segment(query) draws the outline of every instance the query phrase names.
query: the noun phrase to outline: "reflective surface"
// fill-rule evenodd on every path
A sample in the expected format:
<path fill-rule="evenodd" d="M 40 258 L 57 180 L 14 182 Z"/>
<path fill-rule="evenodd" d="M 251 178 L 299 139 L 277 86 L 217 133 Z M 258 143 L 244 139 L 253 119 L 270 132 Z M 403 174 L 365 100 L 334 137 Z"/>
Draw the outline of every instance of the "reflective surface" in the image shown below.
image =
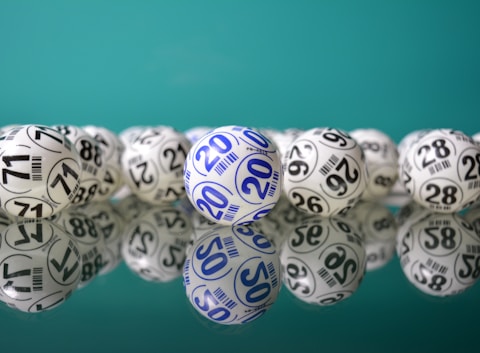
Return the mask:
<path fill-rule="evenodd" d="M 474 0 L 456 1 L 351 0 L 331 1 L 168 1 L 4 1 L 0 1 L 0 124 L 44 124 L 102 125 L 117 133 L 138 125 L 171 125 L 182 131 L 198 126 L 213 127 L 230 124 L 298 130 L 328 125 L 350 131 L 357 128 L 378 128 L 398 142 L 409 132 L 422 129 L 454 128 L 471 135 L 480 132 L 478 95 L 479 69 L 480 2 Z M 409 281 L 389 240 L 385 221 L 362 229 L 382 229 L 382 245 L 371 247 L 366 237 L 367 271 L 356 291 L 348 298 L 332 306 L 306 305 L 283 285 L 275 303 L 266 314 L 247 325 L 225 326 L 212 323 L 196 313 L 185 295 L 181 276 L 165 282 L 145 281 L 123 261 L 116 263 L 121 249 L 113 236 L 111 244 L 106 238 L 102 262 L 90 262 L 91 275 L 98 274 L 58 306 L 42 313 L 28 314 L 0 304 L 0 336 L 3 352 L 78 352 L 107 351 L 226 352 L 471 352 L 477 350 L 480 286 L 476 283 L 463 293 L 445 298 L 426 294 Z M 280 245 L 289 229 L 279 215 L 260 224 L 262 231 L 277 230 L 270 240 Z M 132 225 L 142 209 L 128 200 L 119 204 L 125 229 Z M 114 225 L 99 211 L 95 228 L 114 231 Z M 199 237 L 207 223 L 192 214 L 190 218 Z M 302 220 L 287 208 L 283 216 L 291 226 Z M 306 227 L 299 231 L 314 243 L 318 234 Z M 411 213 L 394 209 L 397 220 L 402 221 Z M 142 248 L 141 238 L 137 235 L 132 245 Z M 469 220 L 478 231 L 478 215 Z M 466 261 L 474 270 L 474 262 L 467 255 Z M 442 235 L 433 231 L 440 244 Z M 426 241 L 433 246 L 433 236 Z"/>
<path fill-rule="evenodd" d="M 475 229 L 480 219 L 480 207 L 473 207 L 463 215 L 438 215 L 411 203 L 401 208 L 363 201 L 344 217 L 321 218 L 299 213 L 283 198 L 266 218 L 248 227 L 221 227 L 225 237 L 237 232 L 258 237 L 256 241 L 276 248 L 281 261 L 283 279 L 281 289 L 269 310 L 243 325 L 222 325 L 202 316 L 187 298 L 181 267 L 196 247 L 215 236 L 215 227 L 182 202 L 175 206 L 149 206 L 130 197 L 115 203 L 104 202 L 81 208 L 69 208 L 51 220 L 16 222 L 2 219 L 0 262 L 3 276 L 0 298 L 11 306 L 2 305 L 1 316 L 3 334 L 20 338 L 27 327 L 31 338 L 52 341 L 51 329 L 58 335 L 57 347 L 68 350 L 68 339 L 77 340 L 75 351 L 89 349 L 89 343 L 78 338 L 86 334 L 91 341 L 108 342 L 111 348 L 120 351 L 156 342 L 165 350 L 186 349 L 191 346 L 220 352 L 224 344 L 233 344 L 240 349 L 248 349 L 250 339 L 259 344 L 258 350 L 279 332 L 285 334 L 279 351 L 289 351 L 304 347 L 322 346 L 339 351 L 362 349 L 403 351 L 411 348 L 410 344 L 424 344 L 423 350 L 463 347 L 476 331 L 475 323 L 479 314 L 480 237 Z M 76 290 L 59 298 L 57 286 L 61 279 L 75 278 Z M 32 347 L 37 345 L 17 339 L 5 341 L 8 347 Z M 38 304 L 54 295 L 58 296 L 44 305 Z M 65 237 L 72 239 L 63 246 L 58 246 Z M 132 218 L 132 210 L 143 210 Z M 211 270 L 219 262 L 209 262 Z M 58 248 L 55 252 L 49 251 L 54 245 Z M 127 202 L 136 207 L 125 208 Z M 32 314 L 32 307 L 41 312 Z"/>

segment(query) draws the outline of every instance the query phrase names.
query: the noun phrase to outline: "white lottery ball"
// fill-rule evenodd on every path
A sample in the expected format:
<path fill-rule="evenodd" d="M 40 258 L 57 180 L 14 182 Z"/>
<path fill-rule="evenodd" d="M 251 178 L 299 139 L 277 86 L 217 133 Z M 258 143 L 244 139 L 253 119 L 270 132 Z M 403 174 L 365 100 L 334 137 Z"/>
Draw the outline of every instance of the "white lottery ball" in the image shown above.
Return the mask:
<path fill-rule="evenodd" d="M 374 201 L 361 200 L 349 211 L 348 216 L 356 219 L 359 225 L 359 229 L 364 241 L 367 259 L 366 270 L 369 271 L 381 268 L 387 264 L 394 256 L 396 247 L 396 239 L 398 227 L 394 214 L 384 205 Z"/>
<path fill-rule="evenodd" d="M 374 129 L 358 129 L 350 132 L 350 134 L 357 142 L 363 150 L 365 157 L 369 175 L 368 182 L 366 189 L 362 195 L 362 199 L 375 200 L 385 197 L 390 191 L 398 178 L 398 154 L 396 145 L 390 137 L 381 131 Z"/>
<path fill-rule="evenodd" d="M 103 171 L 102 180 L 95 198 L 95 201 L 104 201 L 110 199 L 123 185 L 123 175 L 121 163 L 121 159 L 125 146 L 118 136 L 111 131 L 103 127 L 95 126 L 85 126 L 83 129 L 97 142 L 103 153 L 103 157 L 105 164 Z"/>
<path fill-rule="evenodd" d="M 362 149 L 350 135 L 341 130 L 328 128 L 314 128 L 303 133 L 291 144 L 283 159 L 284 181 L 284 191 L 291 203 L 296 207 L 305 212 L 322 216 L 330 216 L 344 213 L 356 203 L 366 188 L 368 179 L 366 165 Z"/>
<path fill-rule="evenodd" d="M 68 235 L 64 229 L 45 219 L 40 219 L 33 221 L 24 221 L 12 223 L 0 234 L 0 270 L 3 275 L 0 279 L 0 299 L 10 306 L 18 310 L 32 313 L 50 310 L 57 307 L 68 299 L 79 283 L 81 271 L 81 259 L 77 243 Z"/>
<path fill-rule="evenodd" d="M 355 228 L 355 223 L 342 217 L 317 217 L 312 217 L 297 225 L 287 238 L 283 244 L 281 255 L 284 283 L 288 290 L 298 299 L 309 304 L 320 305 L 328 305 L 335 304 L 348 298 L 357 290 L 364 276 L 366 263 L 366 253 L 360 234 Z"/>
<path fill-rule="evenodd" d="M 280 263 L 278 255 L 272 244 L 261 234 L 256 232 L 250 225 L 238 226 L 218 226 L 195 241 L 191 249 L 188 253 L 183 272 L 184 285 L 188 299 L 196 311 L 208 319 L 214 322 L 227 325 L 248 323 L 260 317 L 273 306 L 281 286 Z"/>
<path fill-rule="evenodd" d="M 186 254 L 186 249 L 191 237 L 193 231 L 190 218 L 179 209 L 169 205 L 158 205 L 145 212 L 127 226 L 124 232 L 122 244 L 122 255 L 127 266 L 136 274 L 144 280 L 155 282 L 166 282 L 171 281 L 181 276 Z"/>
<path fill-rule="evenodd" d="M 407 279 L 417 288 L 427 294 L 435 296 L 447 296 L 459 294 L 474 284 L 478 279 L 480 275 L 480 238 L 475 232 L 471 224 L 457 214 L 448 214 L 432 213 L 427 217 L 410 226 L 409 230 L 397 238 L 398 247 L 402 249 L 400 255 L 400 261 L 402 269 Z"/>
<path fill-rule="evenodd" d="M 280 197 L 281 191 L 281 162 L 277 151 L 272 143 L 264 136 L 257 131 L 250 128 L 238 126 L 225 126 L 214 129 L 193 145 L 189 152 L 184 167 L 186 193 L 194 207 L 207 218 L 217 223 L 226 225 L 250 223 L 268 214 Z"/>
<path fill-rule="evenodd" d="M 190 143 L 184 135 L 171 127 L 165 126 L 159 126 L 154 128 L 147 128 L 131 143 L 127 145 L 122 157 L 122 164 L 124 180 L 134 194 L 140 199 L 151 204 L 159 205 L 177 200 L 185 194 L 183 179 L 183 169 L 185 158 L 190 148 Z"/>
<path fill-rule="evenodd" d="M 404 160 L 400 161 L 401 165 L 400 177 L 405 187 L 415 201 L 434 211 L 444 213 L 451 213 L 459 211 L 471 205 L 480 195 L 480 146 L 476 145 L 471 138 L 460 132 L 446 129 L 437 129 L 429 132 L 412 145 L 406 153 Z"/>
<path fill-rule="evenodd" d="M 72 205 L 81 205 L 98 199 L 98 194 L 104 178 L 105 170 L 105 161 L 103 151 L 98 142 L 91 137 L 85 130 L 77 126 L 71 125 L 54 125 L 53 128 L 64 135 L 70 140 L 77 150 L 81 160 L 81 168 L 80 185 L 76 194 L 72 201 Z"/>
<path fill-rule="evenodd" d="M 105 241 L 102 232 L 95 221 L 81 209 L 77 207 L 71 207 L 58 214 L 54 222 L 60 226 L 76 241 L 82 262 L 80 282 L 78 284 L 78 288 L 83 288 L 94 280 L 104 266 Z"/>
<path fill-rule="evenodd" d="M 2 208 L 13 217 L 38 218 L 44 218 L 49 217 L 71 205 L 79 187 L 81 172 L 81 162 L 79 154 L 68 138 L 45 126 L 37 125 L 23 125 L 10 130 L 7 134 L 0 136 L 0 168 L 1 172 L 0 185 L 0 203 Z"/>

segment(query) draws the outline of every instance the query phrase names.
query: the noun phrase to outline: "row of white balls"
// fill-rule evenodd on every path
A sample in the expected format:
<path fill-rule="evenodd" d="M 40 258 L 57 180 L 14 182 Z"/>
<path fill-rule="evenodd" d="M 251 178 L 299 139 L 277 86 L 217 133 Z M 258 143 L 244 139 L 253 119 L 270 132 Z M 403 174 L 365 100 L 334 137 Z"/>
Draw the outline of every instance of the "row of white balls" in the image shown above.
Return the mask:
<path fill-rule="evenodd" d="M 123 196 L 127 190 L 146 202 L 156 204 L 174 201 L 183 197 L 187 187 L 187 195 L 195 208 L 211 220 L 220 223 L 247 223 L 268 213 L 282 191 L 296 207 L 306 212 L 327 216 L 344 213 L 360 199 L 378 200 L 388 195 L 395 185 L 422 205 L 437 211 L 451 213 L 467 207 L 478 199 L 480 191 L 480 166 L 479 147 L 472 141 L 480 139 L 480 133 L 470 137 L 460 132 L 451 130 L 425 130 L 415 131 L 404 137 L 397 146 L 389 136 L 376 129 L 359 129 L 348 132 L 339 129 L 317 128 L 308 130 L 290 129 L 281 131 L 230 126 L 217 128 L 195 127 L 182 133 L 169 126 L 135 126 L 116 134 L 107 128 L 96 126 L 81 127 L 70 125 L 43 126 L 39 125 L 19 125 L 0 128 L 0 158 L 2 173 L 0 180 L 0 205 L 9 215 L 33 218 L 48 217 L 66 207 Z M 252 179 L 256 176 L 245 176 L 240 187 L 223 171 L 235 168 L 240 152 L 246 154 L 244 166 L 251 166 L 250 171 L 270 178 L 264 186 Z M 205 166 L 214 160 L 215 156 L 219 156 L 216 173 L 220 181 L 207 187 L 203 183 L 210 183 L 214 174 L 188 167 L 203 158 Z M 253 200 L 237 194 L 241 188 L 251 194 L 258 183 L 258 190 L 265 190 L 264 199 Z M 225 196 L 228 202 L 225 213 L 231 216 L 218 219 L 211 216 L 217 214 L 213 208 L 223 202 Z M 230 146 L 230 137 L 236 134 L 240 134 L 240 140 L 247 141 L 247 145 Z M 202 195 L 203 199 L 195 196 L 193 189 Z M 224 186 L 226 190 L 224 194 L 217 190 Z M 197 183 L 203 184 L 203 188 L 195 188 Z M 266 161 L 260 157 L 270 155 Z M 463 175 L 458 176 L 462 167 Z M 185 180 L 186 171 L 189 179 Z"/>

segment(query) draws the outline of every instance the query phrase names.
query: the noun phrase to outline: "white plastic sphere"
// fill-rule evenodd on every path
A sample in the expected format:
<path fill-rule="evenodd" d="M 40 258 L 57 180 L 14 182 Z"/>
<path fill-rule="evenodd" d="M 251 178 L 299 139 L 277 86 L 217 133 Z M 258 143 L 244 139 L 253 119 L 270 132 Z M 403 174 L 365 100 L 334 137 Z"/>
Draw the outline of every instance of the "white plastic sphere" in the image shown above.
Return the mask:
<path fill-rule="evenodd" d="M 443 129 L 436 129 L 429 132 L 416 141 L 408 150 L 405 155 L 404 160 L 400 161 L 401 167 L 400 177 L 406 189 L 416 202 L 436 212 L 451 213 L 459 211 L 471 205 L 480 195 L 480 146 L 476 145 L 470 137 L 458 131 Z"/>
<path fill-rule="evenodd" d="M 188 253 L 183 272 L 184 283 L 187 296 L 194 309 L 208 319 L 214 322 L 227 325 L 236 324 L 244 324 L 257 319 L 270 309 L 275 302 L 281 286 L 280 261 L 273 245 L 262 234 L 258 233 L 250 226 L 245 225 L 233 226 L 223 226 L 218 225 L 212 231 L 208 232 L 195 241 L 191 249 Z"/>
<path fill-rule="evenodd" d="M 90 125 L 83 128 L 98 144 L 102 151 L 105 164 L 103 170 L 103 175 L 102 180 L 95 198 L 95 201 L 104 201 L 110 199 L 123 185 L 123 175 L 121 163 L 121 159 L 125 146 L 116 134 L 104 127 Z"/>
<path fill-rule="evenodd" d="M 82 171 L 80 177 L 80 185 L 76 194 L 72 201 L 72 205 L 81 205 L 89 202 L 98 200 L 99 196 L 99 192 L 105 175 L 105 162 L 104 153 L 98 142 L 91 137 L 84 129 L 74 125 L 54 125 L 53 128 L 64 135 L 70 140 L 77 150 L 81 160 L 81 167 Z"/>
<path fill-rule="evenodd" d="M 362 199 L 371 200 L 377 200 L 388 195 L 398 178 L 398 154 L 396 145 L 390 137 L 381 131 L 369 128 L 371 129 L 357 129 L 350 132 L 351 137 L 355 139 L 364 152 L 369 176 L 366 189 L 362 195 Z"/>
<path fill-rule="evenodd" d="M 461 293 L 474 284 L 480 276 L 480 238 L 475 232 L 471 224 L 457 214 L 451 214 L 431 213 L 430 215 L 411 225 L 407 231 L 397 237 L 398 247 L 402 249 L 399 258 L 403 272 L 408 280 L 417 288 L 427 294 L 435 296 L 449 296 Z"/>
<path fill-rule="evenodd" d="M 81 259 L 76 242 L 68 235 L 64 229 L 45 219 L 40 219 L 35 221 L 24 221 L 11 223 L 0 235 L 0 270 L 3 275 L 0 278 L 0 300 L 4 301 L 9 306 L 21 311 L 33 313 L 54 309 L 66 301 L 77 287 L 80 279 L 81 269 Z"/>
<path fill-rule="evenodd" d="M 321 217 L 317 216 L 309 218 L 297 225 L 289 235 L 283 244 L 281 255 L 284 283 L 287 288 L 295 297 L 304 302 L 321 306 L 335 304 L 348 298 L 357 290 L 364 276 L 366 263 L 366 255 L 363 242 L 354 222 L 343 217 Z"/>
<path fill-rule="evenodd" d="M 123 238 L 121 252 L 126 265 L 136 274 L 144 280 L 155 282 L 166 282 L 171 281 L 181 276 L 187 247 L 193 231 L 190 218 L 179 209 L 168 205 L 158 205 L 143 213 L 126 227 Z"/>
<path fill-rule="evenodd" d="M 159 205 L 177 200 L 185 194 L 183 178 L 183 169 L 185 158 L 190 148 L 190 143 L 184 135 L 171 127 L 165 126 L 160 126 L 153 128 L 147 128 L 131 143 L 127 145 L 122 157 L 122 165 L 124 178 L 125 182 L 133 193 L 140 199 L 151 204 Z"/>
<path fill-rule="evenodd" d="M 37 125 L 22 125 L 12 129 L 7 134 L 0 136 L 0 205 L 8 214 L 14 217 L 37 218 L 45 218 L 53 215 L 70 205 L 78 190 L 81 176 L 81 160 L 76 148 L 71 143 L 69 139 L 56 131 L 45 126 Z"/>
<path fill-rule="evenodd" d="M 207 218 L 217 223 L 226 225 L 250 223 L 268 214 L 280 197 L 281 191 L 281 164 L 279 156 L 272 142 L 257 131 L 250 128 L 239 126 L 224 126 L 213 130 L 194 144 L 188 154 L 185 164 L 185 187 L 188 197 L 195 208 Z"/>
<path fill-rule="evenodd" d="M 284 191 L 291 203 L 296 207 L 305 212 L 322 216 L 330 216 L 344 213 L 356 203 L 366 188 L 368 180 L 367 170 L 363 152 L 361 148 L 351 136 L 342 130 L 327 128 L 314 128 L 303 133 L 290 145 L 283 159 L 284 181 Z"/>

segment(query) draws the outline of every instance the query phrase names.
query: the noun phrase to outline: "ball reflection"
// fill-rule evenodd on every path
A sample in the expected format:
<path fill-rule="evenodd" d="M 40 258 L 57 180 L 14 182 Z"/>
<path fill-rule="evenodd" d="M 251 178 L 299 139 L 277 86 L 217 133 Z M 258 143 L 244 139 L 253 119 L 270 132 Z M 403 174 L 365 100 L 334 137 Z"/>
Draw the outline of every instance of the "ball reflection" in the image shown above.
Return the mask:
<path fill-rule="evenodd" d="M 296 226 L 286 239 L 282 247 L 281 258 L 285 285 L 290 292 L 301 300 L 307 303 L 321 305 L 330 305 L 346 299 L 357 290 L 364 275 L 366 266 L 366 254 L 362 239 L 356 229 L 353 221 L 343 217 L 333 217 L 329 218 L 313 217 L 305 220 Z"/>
<path fill-rule="evenodd" d="M 183 273 L 184 283 L 187 296 L 195 310 L 203 316 L 214 322 L 227 325 L 248 323 L 261 317 L 273 304 L 276 300 L 281 284 L 279 257 L 273 244 L 262 234 L 257 232 L 255 228 L 250 226 L 223 226 L 214 228 L 196 240 L 187 255 Z"/>

